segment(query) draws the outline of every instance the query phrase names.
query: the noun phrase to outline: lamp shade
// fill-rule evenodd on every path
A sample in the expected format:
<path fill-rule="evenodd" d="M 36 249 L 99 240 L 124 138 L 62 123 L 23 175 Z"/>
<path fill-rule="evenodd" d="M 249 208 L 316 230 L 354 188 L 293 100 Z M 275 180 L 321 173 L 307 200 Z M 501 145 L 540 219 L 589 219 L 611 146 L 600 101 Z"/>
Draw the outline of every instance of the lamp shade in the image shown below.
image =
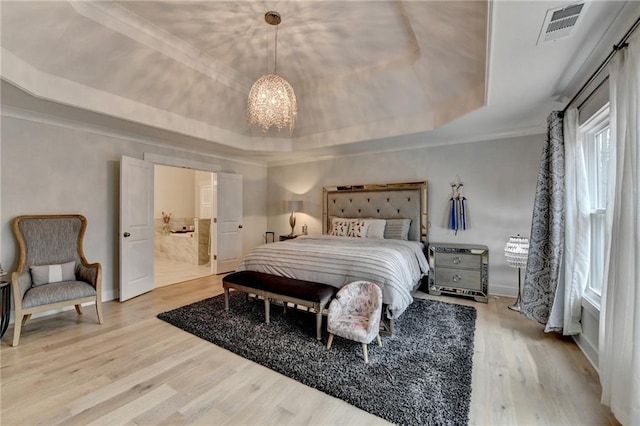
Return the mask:
<path fill-rule="evenodd" d="M 511 266 L 521 268 L 526 267 L 528 255 L 529 247 L 529 242 L 528 238 L 519 235 L 510 237 L 510 238 L 506 244 L 505 249 L 505 255 L 507 263 Z"/>
<path fill-rule="evenodd" d="M 285 211 L 289 212 L 300 211 L 302 208 L 302 204 L 303 204 L 301 200 L 287 200 L 283 201 L 283 207 Z"/>

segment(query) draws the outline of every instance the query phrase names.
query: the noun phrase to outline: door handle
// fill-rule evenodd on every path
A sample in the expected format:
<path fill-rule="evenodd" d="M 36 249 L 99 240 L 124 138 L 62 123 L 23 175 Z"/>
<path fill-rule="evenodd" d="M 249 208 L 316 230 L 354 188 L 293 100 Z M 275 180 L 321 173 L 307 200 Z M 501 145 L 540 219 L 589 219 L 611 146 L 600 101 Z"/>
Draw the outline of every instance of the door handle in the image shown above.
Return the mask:
<path fill-rule="evenodd" d="M 126 238 L 130 237 L 131 234 L 128 232 L 124 232 L 123 236 Z"/>
<path fill-rule="evenodd" d="M 239 225 L 238 228 L 242 229 L 243 227 L 243 225 Z"/>

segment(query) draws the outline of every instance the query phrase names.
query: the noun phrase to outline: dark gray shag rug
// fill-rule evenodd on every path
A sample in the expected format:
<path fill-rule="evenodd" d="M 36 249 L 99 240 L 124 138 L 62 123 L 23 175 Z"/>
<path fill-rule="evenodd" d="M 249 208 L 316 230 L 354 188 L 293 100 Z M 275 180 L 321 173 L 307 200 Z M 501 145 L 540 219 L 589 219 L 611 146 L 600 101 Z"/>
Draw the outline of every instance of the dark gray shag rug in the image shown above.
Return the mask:
<path fill-rule="evenodd" d="M 327 334 L 325 324 L 322 344 L 315 337 L 315 315 L 289 309 L 285 317 L 281 308 L 272 305 L 270 326 L 264 323 L 264 304 L 260 301 L 247 301 L 243 293 L 231 292 L 229 313 L 224 311 L 224 296 L 220 295 L 173 310 L 159 314 L 158 318 L 186 331 L 287 376 L 396 424 L 467 425 L 471 393 L 473 345 L 476 315 L 476 308 L 437 301 L 417 299 L 396 322 L 395 336 L 382 337 L 383 347 L 378 347 L 374 340 L 369 346 L 369 364 L 364 365 L 361 344 L 336 336 L 330 350 L 325 349 Z"/>

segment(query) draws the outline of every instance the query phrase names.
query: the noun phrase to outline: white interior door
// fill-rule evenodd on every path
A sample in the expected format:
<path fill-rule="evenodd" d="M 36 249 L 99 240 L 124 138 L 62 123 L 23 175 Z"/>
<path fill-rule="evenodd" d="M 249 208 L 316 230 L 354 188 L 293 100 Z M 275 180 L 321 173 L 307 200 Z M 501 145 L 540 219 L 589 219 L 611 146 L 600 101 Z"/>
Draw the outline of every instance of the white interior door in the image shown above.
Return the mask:
<path fill-rule="evenodd" d="M 216 213 L 214 219 L 214 237 L 215 245 L 213 249 L 214 257 L 212 264 L 214 265 L 214 273 L 219 274 L 235 270 L 242 257 L 242 241 L 243 235 L 242 230 L 243 208 L 242 175 L 223 173 L 216 173 L 214 178 L 213 205 Z"/>
<path fill-rule="evenodd" d="M 207 173 L 207 179 L 199 181 L 199 202 L 197 210 L 199 211 L 199 219 L 209 219 L 209 228 L 206 233 L 208 237 L 207 244 L 207 253 L 208 263 L 211 273 L 215 273 L 215 268 L 214 263 L 212 260 L 212 247 L 214 246 L 213 237 L 215 231 L 213 221 L 214 214 L 213 211 L 213 191 L 214 173 Z M 202 226 L 203 221 L 201 220 L 199 226 Z M 202 230 L 199 235 L 203 235 Z M 199 244 L 199 248 L 203 247 Z"/>
<path fill-rule="evenodd" d="M 152 290 L 154 286 L 153 241 L 154 226 L 153 215 L 153 199 L 154 169 L 152 163 L 122 155 L 120 177 L 120 265 L 119 300 L 124 301 Z"/>
<path fill-rule="evenodd" d="M 200 200 L 200 204 L 198 208 L 200 218 L 213 218 L 213 188 L 211 183 L 203 184 L 202 182 L 199 186 Z"/>

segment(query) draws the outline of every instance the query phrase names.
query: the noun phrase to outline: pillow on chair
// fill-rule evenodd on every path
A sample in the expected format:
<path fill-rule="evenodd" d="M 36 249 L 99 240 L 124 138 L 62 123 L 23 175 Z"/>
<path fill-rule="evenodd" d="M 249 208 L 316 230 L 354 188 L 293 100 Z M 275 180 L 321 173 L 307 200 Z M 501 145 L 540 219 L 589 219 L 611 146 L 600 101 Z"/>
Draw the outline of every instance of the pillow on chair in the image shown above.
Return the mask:
<path fill-rule="evenodd" d="M 75 280 L 75 261 L 71 261 L 63 264 L 53 265 L 30 266 L 32 282 L 33 287 L 50 283 Z"/>

